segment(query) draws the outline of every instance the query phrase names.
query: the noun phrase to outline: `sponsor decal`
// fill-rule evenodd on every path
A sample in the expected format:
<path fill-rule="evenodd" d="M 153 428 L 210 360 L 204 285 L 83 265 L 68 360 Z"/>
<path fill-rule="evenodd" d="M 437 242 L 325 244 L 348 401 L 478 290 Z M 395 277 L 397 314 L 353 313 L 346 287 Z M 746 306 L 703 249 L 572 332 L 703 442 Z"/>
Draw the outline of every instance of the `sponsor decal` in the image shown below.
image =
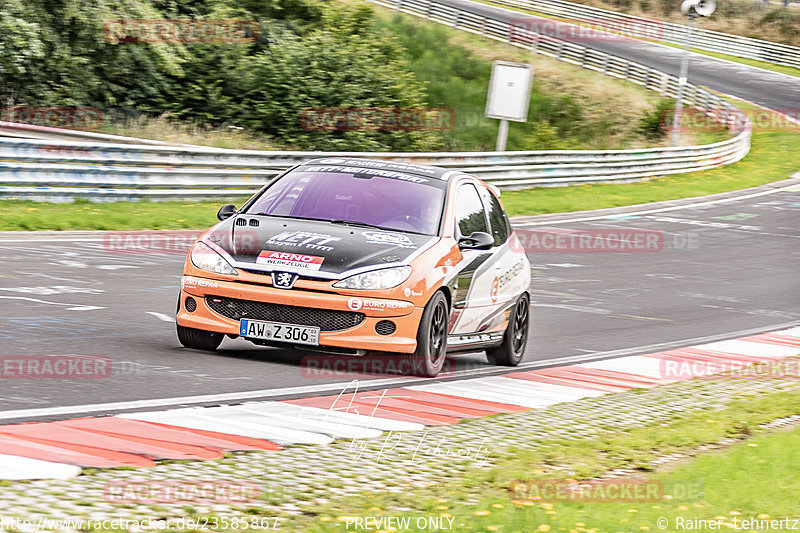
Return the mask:
<path fill-rule="evenodd" d="M 327 244 L 342 240 L 341 238 L 321 233 L 301 231 L 286 231 L 270 237 L 266 242 L 266 245 L 277 245 L 287 247 L 299 247 L 321 251 L 331 251 L 335 248 Z"/>
<path fill-rule="evenodd" d="M 497 301 L 498 295 L 501 289 L 519 275 L 524 267 L 524 262 L 520 259 L 518 262 L 501 274 L 494 278 L 491 289 L 491 297 L 493 303 Z"/>
<path fill-rule="evenodd" d="M 366 168 L 350 166 L 308 166 L 301 169 L 308 172 L 326 172 L 350 174 L 358 174 L 376 176 L 397 179 L 403 181 L 418 183 L 426 183 L 430 180 L 418 176 L 414 176 L 394 171 L 375 168 Z"/>
<path fill-rule="evenodd" d="M 323 257 L 287 252 L 263 250 L 256 259 L 256 263 L 276 267 L 292 267 L 297 269 L 312 270 L 319 270 L 324 260 Z"/>
<path fill-rule="evenodd" d="M 403 292 L 406 297 L 417 297 L 422 296 L 422 291 L 415 291 L 413 290 L 409 287 L 405 287 Z"/>
<path fill-rule="evenodd" d="M 215 281 L 213 281 L 185 276 L 181 278 L 181 289 L 190 288 L 198 288 L 202 287 L 207 288 L 218 288 L 219 284 Z"/>
<path fill-rule="evenodd" d="M 361 233 L 365 238 L 366 242 L 370 244 L 375 244 L 393 246 L 405 248 L 414 248 L 415 245 L 411 239 L 406 235 L 379 231 L 366 231 Z"/>
<path fill-rule="evenodd" d="M 414 305 L 408 302 L 388 300 L 377 300 L 363 299 L 354 297 L 349 299 L 347 304 L 349 309 L 353 311 L 365 310 L 366 311 L 379 311 L 399 309 L 405 309 L 413 306 Z"/>
<path fill-rule="evenodd" d="M 387 169 L 401 171 L 430 175 L 435 175 L 436 169 L 429 167 L 406 163 L 387 161 L 371 161 L 354 159 L 328 158 L 317 160 L 318 163 L 330 165 L 342 165 L 366 167 Z"/>

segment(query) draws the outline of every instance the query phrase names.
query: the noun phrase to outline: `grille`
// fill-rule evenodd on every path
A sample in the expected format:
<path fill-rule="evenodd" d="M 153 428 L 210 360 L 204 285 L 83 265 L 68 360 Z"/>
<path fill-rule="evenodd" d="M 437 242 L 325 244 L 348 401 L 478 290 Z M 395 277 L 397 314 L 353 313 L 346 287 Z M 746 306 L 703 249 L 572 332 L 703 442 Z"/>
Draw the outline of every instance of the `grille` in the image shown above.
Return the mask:
<path fill-rule="evenodd" d="M 378 334 L 383 335 L 389 335 L 395 332 L 396 326 L 394 322 L 389 320 L 381 320 L 376 324 L 375 329 Z"/>
<path fill-rule="evenodd" d="M 338 331 L 355 327 L 364 321 L 365 315 L 360 313 L 293 306 L 237 299 L 224 297 L 206 296 L 206 303 L 212 310 L 225 317 L 235 320 L 246 318 L 320 327 L 321 331 Z"/>

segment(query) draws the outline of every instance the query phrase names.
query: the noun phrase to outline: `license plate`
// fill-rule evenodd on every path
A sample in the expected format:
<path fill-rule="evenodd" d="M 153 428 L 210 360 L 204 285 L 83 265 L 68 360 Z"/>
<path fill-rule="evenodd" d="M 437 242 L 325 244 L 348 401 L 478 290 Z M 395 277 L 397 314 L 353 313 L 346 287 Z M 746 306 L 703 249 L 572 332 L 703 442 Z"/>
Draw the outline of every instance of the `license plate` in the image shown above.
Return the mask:
<path fill-rule="evenodd" d="M 319 345 L 319 327 L 297 325 L 275 322 L 242 319 L 240 322 L 240 335 L 244 337 L 278 341 L 291 343 L 311 345 Z"/>

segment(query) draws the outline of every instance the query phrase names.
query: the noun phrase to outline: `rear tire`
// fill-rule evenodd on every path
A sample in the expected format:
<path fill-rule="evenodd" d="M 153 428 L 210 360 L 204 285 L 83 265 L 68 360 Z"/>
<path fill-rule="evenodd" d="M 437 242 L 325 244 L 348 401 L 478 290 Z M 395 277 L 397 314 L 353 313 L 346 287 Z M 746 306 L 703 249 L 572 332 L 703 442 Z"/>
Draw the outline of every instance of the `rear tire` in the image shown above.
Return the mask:
<path fill-rule="evenodd" d="M 517 366 L 524 355 L 527 342 L 530 323 L 530 300 L 528 294 L 523 294 L 516 303 L 509 318 L 509 323 L 506 329 L 502 344 L 494 348 L 487 349 L 486 351 L 489 362 L 499 366 Z"/>
<path fill-rule="evenodd" d="M 403 361 L 411 365 L 411 375 L 423 377 L 435 377 L 441 371 L 446 357 L 447 337 L 449 322 L 449 308 L 446 299 L 442 292 L 437 291 L 428 303 L 424 309 L 417 335 L 417 348 L 413 354 L 404 354 Z"/>
<path fill-rule="evenodd" d="M 177 335 L 180 342 L 184 347 L 194 349 L 209 351 L 215 351 L 219 346 L 223 340 L 224 334 L 215 332 L 211 332 L 177 325 Z"/>

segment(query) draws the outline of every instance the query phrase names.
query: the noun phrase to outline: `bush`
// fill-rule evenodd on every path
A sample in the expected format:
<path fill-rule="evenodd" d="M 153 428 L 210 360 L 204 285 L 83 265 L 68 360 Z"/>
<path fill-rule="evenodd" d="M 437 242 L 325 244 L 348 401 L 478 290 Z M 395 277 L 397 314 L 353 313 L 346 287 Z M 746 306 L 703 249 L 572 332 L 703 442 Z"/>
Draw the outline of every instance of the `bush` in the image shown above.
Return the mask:
<path fill-rule="evenodd" d="M 672 111 L 674 110 L 675 103 L 675 99 L 663 99 L 657 103 L 655 108 L 650 111 L 645 112 L 643 116 L 639 119 L 639 126 L 636 130 L 650 139 L 658 139 L 664 137 L 670 130 L 670 126 L 665 123 L 667 118 L 673 115 Z"/>

